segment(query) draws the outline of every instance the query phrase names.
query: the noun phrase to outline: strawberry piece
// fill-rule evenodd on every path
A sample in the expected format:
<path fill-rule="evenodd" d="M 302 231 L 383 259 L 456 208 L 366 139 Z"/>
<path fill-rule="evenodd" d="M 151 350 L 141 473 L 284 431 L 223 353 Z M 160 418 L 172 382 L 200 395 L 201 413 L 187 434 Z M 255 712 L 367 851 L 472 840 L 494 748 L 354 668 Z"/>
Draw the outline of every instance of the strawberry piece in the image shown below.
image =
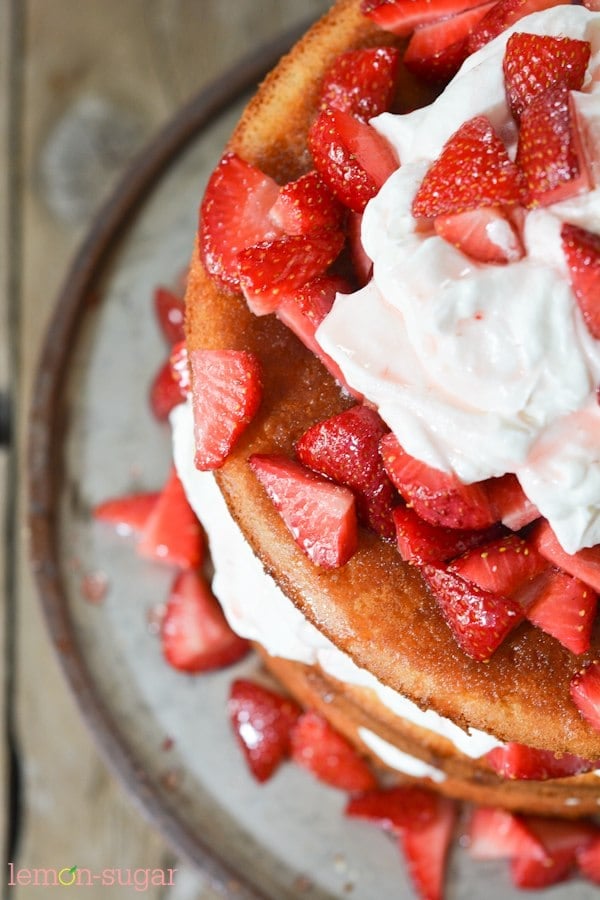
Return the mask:
<path fill-rule="evenodd" d="M 138 547 L 138 551 L 142 556 L 160 562 L 185 568 L 198 568 L 202 562 L 204 554 L 204 540 L 202 528 L 188 502 L 180 481 L 174 468 L 172 468 L 166 483 L 143 529 Z"/>
<path fill-rule="evenodd" d="M 344 565 L 354 553 L 357 547 L 357 524 L 354 494 L 347 488 L 337 485 L 319 476 L 297 463 L 283 456 L 254 454 L 249 460 L 250 465 L 298 545 L 314 564 L 326 568 L 334 568 Z"/>
<path fill-rule="evenodd" d="M 434 217 L 444 214 L 458 213 L 482 207 L 519 204 L 524 202 L 526 195 L 522 174 L 510 159 L 502 141 L 496 133 L 486 116 L 477 116 L 463 124 L 445 144 L 439 157 L 433 162 L 417 192 L 413 202 L 413 213 L 415 217 Z"/>
<path fill-rule="evenodd" d="M 514 227 L 501 210 L 493 207 L 484 207 L 464 212 L 437 216 L 434 221 L 434 229 L 439 236 L 478 262 L 501 264 L 518 261 L 524 254 L 524 249 L 520 238 Z"/>
<path fill-rule="evenodd" d="M 511 595 L 542 572 L 548 568 L 548 562 L 527 539 L 512 534 L 471 551 L 453 563 L 451 570 L 462 578 L 474 583 L 485 590 L 506 596 Z"/>
<path fill-rule="evenodd" d="M 207 271 L 229 288 L 239 289 L 238 255 L 241 251 L 262 241 L 276 239 L 282 232 L 269 217 L 269 212 L 276 200 L 279 192 L 279 187 L 275 181 L 233 153 L 226 153 L 210 177 L 202 203 L 200 213 L 199 242 L 201 256 Z"/>
<path fill-rule="evenodd" d="M 309 711 L 300 716 L 291 732 L 291 755 L 294 762 L 311 772 L 317 779 L 333 787 L 350 792 L 366 791 L 376 787 L 376 780 L 368 765 L 346 739 L 331 727 L 327 721 L 315 712 Z"/>
<path fill-rule="evenodd" d="M 246 655 L 250 648 L 249 642 L 239 637 L 228 625 L 220 606 L 203 577 L 195 570 L 179 573 L 172 587 L 161 628 L 161 644 L 164 657 L 171 666 L 178 670 L 190 673 L 210 671 L 231 665 Z"/>
<path fill-rule="evenodd" d="M 149 517 L 157 502 L 160 495 L 158 492 L 148 492 L 129 495 L 109 499 L 97 505 L 93 510 L 93 516 L 96 520 L 105 522 L 114 526 L 118 534 L 125 536 L 143 531 Z"/>
<path fill-rule="evenodd" d="M 561 231 L 562 244 L 569 268 L 571 285 L 577 301 L 589 331 L 595 339 L 600 339 L 600 236 L 570 224 L 564 224 Z"/>
<path fill-rule="evenodd" d="M 450 80 L 457 72 L 468 55 L 467 37 L 495 4 L 495 0 L 484 5 L 461 12 L 447 19 L 437 20 L 430 24 L 419 26 L 415 31 L 408 45 L 404 58 L 406 68 L 420 78 L 429 82 L 442 82 Z"/>
<path fill-rule="evenodd" d="M 345 240 L 343 233 L 337 229 L 315 229 L 307 234 L 287 235 L 277 240 L 263 242 L 241 252 L 238 257 L 241 287 L 249 307 L 256 316 L 271 313 L 277 308 L 282 295 L 300 287 L 325 272 L 341 251 Z"/>
<path fill-rule="evenodd" d="M 580 712 L 593 728 L 600 731 L 600 660 L 595 660 L 584 667 L 576 673 L 571 682 L 570 689 L 571 698 Z"/>
<path fill-rule="evenodd" d="M 388 110 L 393 100 L 400 59 L 399 50 L 391 47 L 377 47 L 344 52 L 338 56 L 325 74 L 319 100 L 319 108 L 332 107 L 351 114 L 365 121 Z"/>
<path fill-rule="evenodd" d="M 469 852 L 472 857 L 480 860 L 506 858 L 512 858 L 516 856 L 542 860 L 546 859 L 546 852 L 541 842 L 526 825 L 522 818 L 505 810 L 495 808 L 481 807 L 474 810 L 469 824 Z M 491 755 L 487 754 L 486 759 Z"/>
<path fill-rule="evenodd" d="M 380 447 L 384 465 L 393 483 L 407 502 L 420 517 L 431 524 L 464 530 L 484 528 L 494 523 L 496 517 L 490 503 L 483 482 L 464 486 L 455 476 L 430 467 L 405 452 L 392 433 L 382 439 Z"/>
<path fill-rule="evenodd" d="M 486 483 L 486 489 L 491 503 L 496 512 L 496 516 L 507 528 L 517 531 L 539 518 L 540 513 L 531 501 L 527 498 L 516 477 L 512 473 L 498 478 L 489 479 Z"/>
<path fill-rule="evenodd" d="M 580 870 L 587 879 L 596 884 L 600 885 L 600 834 L 585 847 L 580 850 L 577 854 L 577 862 Z"/>
<path fill-rule="evenodd" d="M 590 647 L 592 629 L 597 609 L 598 595 L 580 580 L 563 572 L 551 571 L 542 589 L 527 612 L 527 617 L 532 623 L 557 639 L 574 654 L 585 653 Z"/>
<path fill-rule="evenodd" d="M 181 341 L 173 346 L 169 360 L 170 369 L 173 380 L 177 383 L 182 400 L 185 400 L 191 392 L 191 382 L 188 353 L 185 341 Z"/>
<path fill-rule="evenodd" d="M 496 37 L 524 16 L 560 5 L 565 0 L 499 0 L 483 19 L 468 38 L 468 53 L 472 54 Z"/>
<path fill-rule="evenodd" d="M 574 554 L 569 554 L 564 551 L 547 521 L 543 520 L 535 529 L 532 535 L 532 539 L 536 549 L 554 565 L 587 584 L 596 592 L 600 592 L 600 545 L 590 548 L 583 549 Z"/>
<path fill-rule="evenodd" d="M 600 11 L 600 0 L 583 0 L 583 6 L 592 11 Z"/>
<path fill-rule="evenodd" d="M 362 214 L 349 211 L 347 221 L 347 236 L 354 272 L 359 287 L 366 285 L 369 281 L 371 277 L 373 265 L 371 259 L 366 253 L 363 246 L 361 234 L 362 222 Z"/>
<path fill-rule="evenodd" d="M 229 350 L 195 350 L 188 353 L 192 374 L 192 401 L 194 418 L 195 456 L 195 466 L 202 471 L 218 468 L 224 463 L 231 450 L 255 415 L 260 404 L 262 393 L 260 364 L 256 356 L 250 352 Z"/>
<path fill-rule="evenodd" d="M 316 229 L 327 228 L 335 228 L 340 225 L 343 212 L 343 208 L 316 171 L 312 171 L 283 186 L 270 212 L 271 218 L 281 230 L 287 234 L 306 234 Z"/>
<path fill-rule="evenodd" d="M 483 589 L 475 584 L 468 582 L 454 573 L 431 565 L 422 567 L 422 573 L 446 620 L 457 642 L 466 654 L 479 661 L 487 661 L 508 635 L 522 620 L 523 614 L 519 604 L 513 600 Z"/>
<path fill-rule="evenodd" d="M 513 860 L 511 866 L 511 875 L 516 886 L 523 888 L 539 888 L 551 885 L 567 879 L 573 871 L 578 854 L 591 843 L 598 831 L 587 822 L 572 822 L 529 816 L 524 818 L 526 825 L 541 842 L 546 852 L 546 858 L 542 860 L 524 857 L 519 857 Z"/>
<path fill-rule="evenodd" d="M 270 778 L 283 760 L 289 756 L 291 748 L 290 737 L 291 730 L 301 714 L 301 709 L 295 702 L 276 693 L 254 682 L 238 678 L 232 683 L 228 703 L 228 710 L 232 726 L 250 769 L 256 780 L 262 783 Z"/>
<path fill-rule="evenodd" d="M 569 754 L 557 755 L 550 751 L 536 749 L 514 742 L 509 742 L 501 747 L 497 747 L 485 754 L 484 758 L 488 765 L 499 775 L 504 778 L 524 780 L 543 780 L 568 777 L 588 772 L 598 768 L 598 761 L 590 761 L 574 755 Z M 527 855 L 519 851 L 516 855 Z"/>
<path fill-rule="evenodd" d="M 568 87 L 564 84 L 556 84 L 537 96 L 522 112 L 516 161 L 524 173 L 529 194 L 528 207 L 545 206 L 561 201 L 589 189 L 589 177 L 583 161 L 576 119 Z"/>
<path fill-rule="evenodd" d="M 181 403 L 183 399 L 179 383 L 174 378 L 169 358 L 160 368 L 153 381 L 150 388 L 149 401 L 152 413 L 158 421 L 166 421 L 172 409 L 176 406 Z"/>
<path fill-rule="evenodd" d="M 361 0 L 361 11 L 375 22 L 383 29 L 401 36 L 406 36 L 417 27 L 438 19 L 445 19 L 458 14 L 468 9 L 484 5 L 485 0 L 424 0 Z"/>
<path fill-rule="evenodd" d="M 524 109 L 541 93 L 556 83 L 563 83 L 571 90 L 581 90 L 590 57 L 591 47 L 590 42 L 561 37 L 541 36 L 525 33 L 516 33 L 511 35 L 507 43 L 503 64 L 507 98 L 513 115 L 518 121 Z"/>
<path fill-rule="evenodd" d="M 308 136 L 308 145 L 316 167 L 324 181 L 343 204 L 356 212 L 362 212 L 368 202 L 398 167 L 398 162 L 388 142 L 369 125 L 341 110 L 328 108 L 321 112 L 311 127 Z"/>
<path fill-rule="evenodd" d="M 497 528 L 481 531 L 452 529 L 428 524 L 411 509 L 406 507 L 397 507 L 393 512 L 393 519 L 396 530 L 397 543 L 400 554 L 405 561 L 420 565 L 442 563 L 451 560 L 484 543 L 497 535 Z"/>
<path fill-rule="evenodd" d="M 185 339 L 184 329 L 185 313 L 185 305 L 183 300 L 167 288 L 160 286 L 154 290 L 154 304 L 156 317 L 163 333 L 168 342 L 172 345 Z"/>
<path fill-rule="evenodd" d="M 359 519 L 384 537 L 393 538 L 395 531 L 392 519 L 392 509 L 395 503 L 395 490 L 385 471 L 379 452 L 379 440 L 389 430 L 375 411 L 365 406 L 356 406 L 310 427 L 299 440 L 296 446 L 297 455 L 303 464 L 350 488 L 355 496 Z"/>

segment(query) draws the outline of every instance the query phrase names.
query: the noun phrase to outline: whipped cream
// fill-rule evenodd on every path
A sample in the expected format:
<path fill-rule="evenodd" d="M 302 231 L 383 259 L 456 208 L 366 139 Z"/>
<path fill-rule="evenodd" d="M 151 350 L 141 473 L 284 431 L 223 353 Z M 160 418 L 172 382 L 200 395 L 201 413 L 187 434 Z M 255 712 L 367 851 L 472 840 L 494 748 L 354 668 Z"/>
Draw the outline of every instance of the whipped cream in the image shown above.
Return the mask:
<path fill-rule="evenodd" d="M 475 759 L 502 743 L 495 738 L 475 729 L 465 732 L 451 721 L 430 710 L 424 711 L 411 701 L 380 682 L 371 674 L 358 666 L 307 620 L 265 571 L 232 518 L 212 474 L 201 472 L 194 465 L 193 413 L 189 402 L 176 407 L 171 414 L 174 462 L 189 501 L 204 527 L 208 537 L 215 573 L 212 587 L 232 628 L 240 635 L 261 644 L 269 654 L 309 665 L 318 664 L 324 672 L 341 682 L 370 689 L 387 708 L 397 715 L 450 741 L 463 753 Z"/>
<path fill-rule="evenodd" d="M 528 497 L 549 521 L 564 549 L 569 553 L 600 543 L 600 410 L 595 393 L 600 383 L 600 343 L 590 336 L 571 289 L 559 232 L 566 221 L 600 234 L 600 189 L 527 213 L 523 233 L 525 258 L 503 266 L 477 263 L 433 233 L 420 231 L 410 209 L 427 169 L 462 122 L 486 114 L 514 157 L 518 132 L 505 98 L 502 61 L 509 33 L 516 31 L 581 39 L 591 42 L 592 57 L 582 92 L 574 94 L 578 115 L 588 135 L 600 137 L 600 14 L 566 4 L 528 17 L 468 59 L 450 85 L 432 105 L 403 116 L 384 114 L 371 121 L 396 149 L 401 165 L 365 209 L 362 230 L 363 246 L 373 262 L 373 279 L 365 288 L 349 296 L 339 295 L 316 335 L 321 347 L 338 363 L 348 384 L 375 405 L 404 448 L 421 461 L 470 483 L 514 471 Z"/>
<path fill-rule="evenodd" d="M 445 773 L 419 759 L 400 750 L 368 729 L 361 727 L 358 731 L 360 737 L 364 744 L 383 762 L 388 766 L 412 777 L 421 778 L 427 778 L 439 784 L 447 779 Z"/>

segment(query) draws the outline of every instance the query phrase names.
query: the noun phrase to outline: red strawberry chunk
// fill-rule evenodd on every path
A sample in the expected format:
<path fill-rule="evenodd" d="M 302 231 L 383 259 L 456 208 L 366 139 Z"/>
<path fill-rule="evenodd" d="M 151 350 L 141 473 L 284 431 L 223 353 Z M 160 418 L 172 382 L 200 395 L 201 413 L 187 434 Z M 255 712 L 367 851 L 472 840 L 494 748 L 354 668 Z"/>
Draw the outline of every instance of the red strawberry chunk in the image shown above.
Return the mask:
<path fill-rule="evenodd" d="M 299 440 L 296 446 L 297 455 L 303 464 L 350 488 L 355 494 L 359 519 L 383 536 L 393 538 L 395 530 L 392 519 L 392 510 L 395 503 L 396 492 L 384 468 L 379 452 L 379 441 L 389 430 L 376 412 L 366 406 L 356 406 L 310 427 Z"/>
<path fill-rule="evenodd" d="M 542 843 L 527 826 L 522 818 L 507 811 L 496 808 L 481 807 L 474 810 L 470 821 L 469 832 L 469 852 L 472 857 L 478 860 L 520 857 L 542 860 L 546 859 L 546 852 Z"/>
<path fill-rule="evenodd" d="M 522 111 L 517 156 L 517 163 L 524 173 L 529 194 L 528 207 L 546 206 L 578 194 L 590 188 L 589 177 L 582 157 L 580 137 L 568 87 L 563 83 L 552 86 L 538 96 Z"/>
<path fill-rule="evenodd" d="M 589 42 L 562 37 L 542 36 L 525 33 L 516 33 L 511 35 L 507 43 L 503 66 L 507 98 L 512 112 L 517 120 L 532 100 L 555 83 L 562 83 L 572 90 L 581 90 L 590 57 L 591 47 Z"/>
<path fill-rule="evenodd" d="M 465 212 L 438 216 L 434 219 L 434 229 L 438 235 L 476 261 L 493 264 L 505 264 L 518 261 L 525 253 L 520 237 L 513 225 L 500 209 L 492 207 L 483 207 Z"/>
<path fill-rule="evenodd" d="M 347 221 L 347 233 L 348 243 L 352 260 L 353 268 L 359 287 L 361 287 L 368 283 L 371 277 L 373 265 L 371 259 L 366 253 L 363 246 L 361 234 L 362 222 L 362 214 L 349 211 Z"/>
<path fill-rule="evenodd" d="M 183 399 L 179 383 L 174 377 L 169 358 L 160 368 L 153 381 L 150 388 L 149 400 L 151 409 L 153 414 L 158 421 L 166 421 L 172 409 L 176 406 L 181 403 Z"/>
<path fill-rule="evenodd" d="M 574 867 L 573 855 L 568 851 L 556 851 L 551 858 L 542 861 L 524 857 L 517 857 L 512 860 L 510 868 L 511 877 L 515 886 L 523 890 L 530 890 L 541 889 L 565 881 L 570 877 Z"/>
<path fill-rule="evenodd" d="M 513 600 L 483 589 L 454 573 L 431 565 L 422 567 L 422 573 L 446 620 L 457 642 L 464 652 L 476 660 L 487 661 L 508 635 L 522 620 L 523 614 L 519 604 Z"/>
<path fill-rule="evenodd" d="M 190 673 L 210 671 L 231 665 L 243 657 L 250 649 L 249 643 L 233 632 L 227 623 L 221 608 L 204 579 L 198 572 L 191 570 L 179 574 L 172 587 L 161 629 L 161 641 L 163 654 L 168 663 L 178 670 Z"/>
<path fill-rule="evenodd" d="M 169 360 L 170 367 L 172 378 L 178 385 L 180 393 L 182 399 L 185 400 L 191 391 L 191 382 L 188 353 L 185 341 L 181 341 L 173 346 Z"/>
<path fill-rule="evenodd" d="M 204 536 L 199 522 L 188 502 L 174 467 L 156 503 L 145 524 L 137 550 L 142 556 L 160 562 L 185 568 L 198 568 L 202 562 L 204 554 Z"/>
<path fill-rule="evenodd" d="M 336 568 L 345 564 L 356 551 L 358 538 L 354 494 L 347 488 L 333 483 L 317 475 L 301 465 L 283 456 L 254 454 L 249 460 L 252 470 L 261 483 L 297 544 L 315 565 L 327 568 Z"/>
<path fill-rule="evenodd" d="M 595 619 L 598 601 L 598 595 L 582 581 L 563 572 L 551 571 L 543 587 L 532 606 L 527 610 L 527 618 L 535 625 L 559 640 L 567 649 L 576 654 L 584 653 L 590 648 L 592 627 Z"/>
<path fill-rule="evenodd" d="M 250 769 L 256 780 L 262 783 L 270 778 L 283 760 L 289 756 L 291 748 L 290 733 L 292 728 L 301 714 L 301 709 L 295 702 L 254 682 L 238 678 L 232 683 L 228 703 L 228 710 L 232 726 Z"/>
<path fill-rule="evenodd" d="M 365 121 L 389 109 L 393 101 L 400 58 L 399 51 L 391 47 L 377 47 L 344 52 L 338 56 L 325 74 L 319 100 L 319 108 L 332 107 L 351 114 Z"/>
<path fill-rule="evenodd" d="M 174 344 L 185 339 L 184 331 L 185 309 L 184 301 L 170 290 L 160 286 L 155 289 L 154 296 L 155 311 L 161 330 L 170 344 Z"/>
<path fill-rule="evenodd" d="M 397 507 L 393 513 L 397 543 L 400 554 L 405 561 L 420 565 L 442 563 L 451 560 L 484 543 L 497 535 L 497 530 L 494 526 L 491 530 L 480 531 L 452 529 L 429 524 L 408 507 Z"/>
<path fill-rule="evenodd" d="M 489 479 L 486 484 L 486 489 L 492 505 L 496 512 L 496 516 L 507 528 L 517 531 L 539 518 L 540 513 L 531 501 L 527 498 L 516 477 L 510 473 L 499 478 Z"/>
<path fill-rule="evenodd" d="M 210 177 L 200 211 L 199 239 L 201 256 L 207 271 L 222 281 L 224 285 L 234 289 L 239 289 L 238 254 L 243 250 L 265 240 L 273 240 L 282 233 L 269 217 L 269 213 L 278 196 L 279 187 L 275 181 L 233 153 L 226 153 Z"/>
<path fill-rule="evenodd" d="M 383 29 L 405 37 L 417 27 L 437 19 L 441 19 L 456 15 L 464 11 L 484 4 L 486 0 L 432 0 L 387 0 L 361 0 L 361 11 L 375 22 Z"/>
<path fill-rule="evenodd" d="M 327 228 L 313 230 L 307 234 L 287 235 L 277 240 L 263 242 L 241 252 L 238 257 L 241 287 L 249 307 L 257 315 L 268 314 L 276 309 L 283 295 L 305 284 L 325 272 L 342 250 L 345 238 L 341 231 Z"/>
<path fill-rule="evenodd" d="M 452 564 L 451 570 L 465 579 L 488 591 L 508 596 L 513 594 L 524 585 L 533 579 L 548 567 L 548 561 L 538 552 L 529 540 L 513 534 L 472 550 Z"/>
<path fill-rule="evenodd" d="M 434 217 L 444 214 L 459 213 L 485 206 L 511 205 L 523 203 L 526 195 L 522 174 L 510 159 L 502 141 L 496 133 L 486 116 L 477 116 L 463 124 L 447 142 L 437 160 L 431 165 L 413 201 L 413 213 L 415 217 Z"/>
<path fill-rule="evenodd" d="M 218 468 L 223 464 L 235 444 L 254 417 L 260 404 L 262 393 L 260 364 L 256 356 L 250 352 L 229 350 L 195 350 L 188 353 L 192 374 L 192 398 L 196 455 L 195 466 L 202 471 Z"/>
<path fill-rule="evenodd" d="M 590 881 L 596 884 L 600 885 L 600 835 L 599 835 L 591 841 L 589 845 L 580 850 L 577 855 L 577 862 L 580 870 L 585 877 Z"/>
<path fill-rule="evenodd" d="M 568 777 L 588 772 L 598 768 L 600 762 L 585 760 L 578 756 L 569 754 L 557 755 L 550 751 L 536 749 L 514 742 L 509 742 L 501 747 L 497 747 L 485 754 L 484 758 L 488 765 L 499 775 L 504 778 L 524 780 L 543 780 Z M 520 852 L 515 855 L 527 855 Z"/>
<path fill-rule="evenodd" d="M 499 0 L 474 30 L 468 40 L 468 49 L 469 55 L 485 45 L 523 17 L 533 13 L 561 5 L 565 0 Z"/>
<path fill-rule="evenodd" d="M 576 673 L 571 682 L 570 689 L 571 698 L 580 712 L 593 728 L 600 731 L 600 661 L 595 660 L 584 667 Z"/>
<path fill-rule="evenodd" d="M 539 552 L 554 565 L 584 582 L 596 591 L 600 593 L 600 545 L 590 548 L 583 549 L 574 554 L 569 554 L 564 551 L 549 524 L 544 520 L 537 525 L 532 535 L 533 542 Z"/>
<path fill-rule="evenodd" d="M 418 897 L 422 900 L 442 900 L 443 894 L 446 861 L 456 818 L 456 807 L 451 801 L 438 795 L 432 797 L 432 802 L 435 806 L 435 815 L 430 824 L 424 826 L 414 823 L 402 831 L 399 838 L 399 843 L 404 855 L 408 871 Z"/>
<path fill-rule="evenodd" d="M 315 170 L 283 186 L 270 212 L 271 219 L 287 234 L 306 234 L 315 229 L 326 228 L 336 228 L 340 223 L 343 213 L 343 208 Z"/>
<path fill-rule="evenodd" d="M 150 515 L 156 504 L 160 495 L 158 492 L 150 492 L 128 495 L 109 499 L 97 505 L 93 510 L 93 516 L 96 520 L 105 522 L 114 526 L 120 535 L 127 536 L 133 533 L 141 532 L 144 528 Z"/>
<path fill-rule="evenodd" d="M 329 723 L 315 712 L 309 711 L 300 716 L 291 732 L 291 753 L 293 761 L 309 771 L 319 780 L 333 787 L 350 792 L 366 791 L 376 787 L 376 779 L 367 764 L 345 738 L 332 728 Z"/>
<path fill-rule="evenodd" d="M 308 145 L 316 167 L 324 181 L 343 204 L 356 212 L 362 212 L 367 204 L 387 179 L 398 167 L 398 162 L 388 142 L 369 125 L 340 110 L 328 108 L 322 111 L 311 127 L 308 136 Z"/>
<path fill-rule="evenodd" d="M 406 501 L 420 517 L 431 524 L 464 530 L 484 528 L 494 523 L 496 517 L 490 503 L 483 482 L 465 486 L 453 475 L 432 468 L 412 457 L 401 447 L 394 435 L 389 434 L 382 439 L 380 447 L 384 465 L 392 481 Z"/>
<path fill-rule="evenodd" d="M 595 339 L 600 339 L 600 236 L 570 224 L 564 224 L 561 231 L 562 245 L 569 268 L 572 288 L 588 329 Z"/>
<path fill-rule="evenodd" d="M 588 822 L 572 822 L 528 816 L 523 818 L 527 826 L 542 843 L 546 852 L 546 859 L 542 860 L 523 857 L 514 859 L 511 865 L 511 875 L 515 884 L 523 888 L 539 888 L 555 884 L 568 878 L 573 871 L 578 853 L 591 844 L 598 830 Z"/>

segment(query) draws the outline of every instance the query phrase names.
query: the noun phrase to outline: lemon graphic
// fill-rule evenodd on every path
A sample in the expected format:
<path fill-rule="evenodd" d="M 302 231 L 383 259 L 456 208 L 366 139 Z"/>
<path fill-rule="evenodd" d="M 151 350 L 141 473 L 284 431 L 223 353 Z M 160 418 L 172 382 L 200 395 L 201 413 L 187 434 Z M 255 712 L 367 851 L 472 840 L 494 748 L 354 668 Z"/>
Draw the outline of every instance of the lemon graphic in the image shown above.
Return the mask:
<path fill-rule="evenodd" d="M 59 883 L 63 886 L 70 886 L 74 884 L 77 878 L 76 871 L 78 867 L 76 865 L 69 868 L 64 868 L 59 871 L 57 876 Z"/>

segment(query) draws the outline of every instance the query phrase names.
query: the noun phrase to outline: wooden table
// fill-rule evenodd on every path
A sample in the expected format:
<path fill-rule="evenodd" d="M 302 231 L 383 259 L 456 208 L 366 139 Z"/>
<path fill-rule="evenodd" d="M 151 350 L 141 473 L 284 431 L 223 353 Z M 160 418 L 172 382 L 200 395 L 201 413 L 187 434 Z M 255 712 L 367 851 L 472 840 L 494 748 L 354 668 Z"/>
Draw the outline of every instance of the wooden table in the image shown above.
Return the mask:
<path fill-rule="evenodd" d="M 221 896 L 167 846 L 108 773 L 79 717 L 49 642 L 29 568 L 27 532 L 23 523 L 27 412 L 38 350 L 53 303 L 69 262 L 100 205 L 133 155 L 188 98 L 252 49 L 328 5 L 327 0 L 117 0 L 0 0 L 0 393 L 0 505 L 4 510 L 5 541 L 0 542 L 0 572 L 7 600 L 0 618 L 0 686 L 0 717 L 7 722 L 0 750 L 0 833 L 5 851 L 1 881 L 5 890 L 6 860 L 27 868 L 70 866 L 178 869 L 173 888 L 150 887 L 144 897 L 211 898 Z M 8 449 L 3 401 L 11 396 L 13 448 Z M 10 896 L 24 900 L 32 896 L 32 887 L 14 887 Z M 86 889 L 89 900 L 112 893 L 101 887 Z M 134 889 L 117 888 L 114 897 L 140 896 Z"/>

